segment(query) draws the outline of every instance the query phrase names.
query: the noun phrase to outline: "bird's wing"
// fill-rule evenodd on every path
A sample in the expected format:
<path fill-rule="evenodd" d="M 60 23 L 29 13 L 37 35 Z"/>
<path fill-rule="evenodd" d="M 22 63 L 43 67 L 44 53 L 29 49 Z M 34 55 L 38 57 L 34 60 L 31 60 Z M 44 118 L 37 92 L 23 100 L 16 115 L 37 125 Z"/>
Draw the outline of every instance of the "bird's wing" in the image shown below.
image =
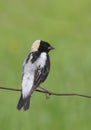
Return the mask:
<path fill-rule="evenodd" d="M 34 77 L 34 84 L 33 88 L 36 89 L 40 84 L 40 83 L 44 82 L 47 77 L 50 70 L 50 63 L 49 56 L 48 56 L 46 61 L 46 65 L 42 68 L 40 68 L 40 66 L 36 69 Z"/>

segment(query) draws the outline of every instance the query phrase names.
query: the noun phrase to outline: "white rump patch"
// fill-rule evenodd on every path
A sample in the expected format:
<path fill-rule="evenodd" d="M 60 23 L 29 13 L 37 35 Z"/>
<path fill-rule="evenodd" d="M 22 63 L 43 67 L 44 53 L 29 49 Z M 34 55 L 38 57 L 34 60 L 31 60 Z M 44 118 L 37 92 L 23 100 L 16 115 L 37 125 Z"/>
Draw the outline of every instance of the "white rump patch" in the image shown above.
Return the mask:
<path fill-rule="evenodd" d="M 25 98 L 29 95 L 32 88 L 34 79 L 34 75 L 30 75 L 29 73 L 25 74 L 24 74 L 22 82 L 22 92 L 23 98 Z"/>

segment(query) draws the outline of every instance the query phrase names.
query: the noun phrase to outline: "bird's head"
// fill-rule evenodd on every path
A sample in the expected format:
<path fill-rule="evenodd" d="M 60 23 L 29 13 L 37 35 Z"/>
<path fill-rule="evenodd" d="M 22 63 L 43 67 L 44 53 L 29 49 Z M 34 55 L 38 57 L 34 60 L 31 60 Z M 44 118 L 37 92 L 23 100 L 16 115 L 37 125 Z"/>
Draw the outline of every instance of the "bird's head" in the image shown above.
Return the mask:
<path fill-rule="evenodd" d="M 48 54 L 49 51 L 54 49 L 50 44 L 44 41 L 41 40 L 37 40 L 33 43 L 31 51 L 33 52 L 38 51 L 43 52 L 47 52 Z"/>

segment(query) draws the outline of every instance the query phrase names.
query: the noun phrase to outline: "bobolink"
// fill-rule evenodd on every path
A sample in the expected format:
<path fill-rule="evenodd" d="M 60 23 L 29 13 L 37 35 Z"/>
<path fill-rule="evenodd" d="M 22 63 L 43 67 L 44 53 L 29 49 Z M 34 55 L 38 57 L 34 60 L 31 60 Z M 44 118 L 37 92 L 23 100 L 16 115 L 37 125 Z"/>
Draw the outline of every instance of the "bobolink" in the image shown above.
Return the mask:
<path fill-rule="evenodd" d="M 32 94 L 41 83 L 44 82 L 47 77 L 50 70 L 50 59 L 48 53 L 50 50 L 54 49 L 50 44 L 44 41 L 40 40 L 36 40 L 33 44 L 31 50 L 31 51 L 28 56 L 26 60 L 24 61 L 23 68 L 22 85 L 22 90 L 20 99 L 17 106 L 17 109 L 20 110 L 23 108 L 23 110 L 25 110 L 29 109 L 30 103 L 30 99 Z"/>

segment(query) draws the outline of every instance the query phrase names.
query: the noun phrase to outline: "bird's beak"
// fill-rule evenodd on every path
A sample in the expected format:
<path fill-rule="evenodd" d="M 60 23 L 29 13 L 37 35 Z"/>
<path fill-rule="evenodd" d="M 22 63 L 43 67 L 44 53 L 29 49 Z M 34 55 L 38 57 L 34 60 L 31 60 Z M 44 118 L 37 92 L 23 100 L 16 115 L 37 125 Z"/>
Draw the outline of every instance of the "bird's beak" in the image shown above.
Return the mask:
<path fill-rule="evenodd" d="M 48 49 L 50 50 L 54 50 L 55 48 L 51 46 L 49 46 Z"/>

